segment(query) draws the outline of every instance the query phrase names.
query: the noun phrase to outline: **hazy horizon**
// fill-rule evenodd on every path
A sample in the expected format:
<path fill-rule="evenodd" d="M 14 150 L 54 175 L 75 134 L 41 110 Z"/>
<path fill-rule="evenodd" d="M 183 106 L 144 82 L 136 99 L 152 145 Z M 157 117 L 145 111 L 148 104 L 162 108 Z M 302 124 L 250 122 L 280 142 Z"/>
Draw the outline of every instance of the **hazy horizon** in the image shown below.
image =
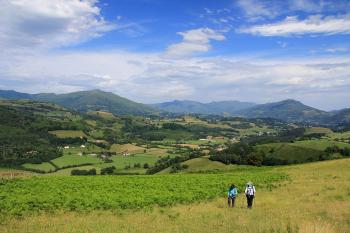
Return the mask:
<path fill-rule="evenodd" d="M 233 100 L 258 103 L 276 102 L 287 99 L 295 99 L 309 106 L 324 110 L 331 110 L 349 108 L 350 90 L 350 1 L 304 0 L 274 1 L 256 0 L 191 1 L 127 0 L 106 1 L 102 0 L 31 0 L 11 0 L 0 3 L 0 50 L 0 90 L 14 90 L 26 93 L 66 93 L 85 90 L 98 89 L 111 92 L 134 101 L 150 104 L 175 100 L 191 100 L 205 103 L 215 101 L 229 101 Z"/>

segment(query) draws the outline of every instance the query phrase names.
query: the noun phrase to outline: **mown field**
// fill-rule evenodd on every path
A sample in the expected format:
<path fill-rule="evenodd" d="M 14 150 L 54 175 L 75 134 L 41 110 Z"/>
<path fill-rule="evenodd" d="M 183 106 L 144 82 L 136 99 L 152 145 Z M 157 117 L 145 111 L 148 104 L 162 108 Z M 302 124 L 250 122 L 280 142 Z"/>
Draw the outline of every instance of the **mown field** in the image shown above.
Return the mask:
<path fill-rule="evenodd" d="M 46 172 L 46 173 L 55 171 L 56 169 L 53 165 L 47 162 L 42 162 L 44 163 L 36 164 L 26 163 L 22 165 L 23 168 L 28 169 L 32 169 L 40 171 Z"/>
<path fill-rule="evenodd" d="M 59 168 L 63 168 L 66 167 L 83 165 L 90 164 L 95 164 L 102 163 L 103 161 L 95 156 L 87 155 L 80 155 L 74 154 L 76 155 L 64 155 L 51 161 L 54 164 Z"/>
<path fill-rule="evenodd" d="M 186 203 L 162 207 L 147 208 L 139 210 L 92 210 L 87 212 L 71 211 L 60 211 L 52 213 L 45 212 L 26 215 L 20 218 L 7 216 L 0 225 L 0 232 L 8 233 L 25 232 L 57 232 L 61 233 L 72 232 L 131 232 L 151 233 L 156 232 L 189 233 L 236 232 L 259 233 L 275 232 L 284 233 L 348 233 L 350 228 L 350 158 L 299 165 L 279 167 L 271 170 L 273 174 L 287 174 L 288 178 L 277 183 L 269 182 L 271 188 L 263 188 L 259 185 L 261 181 L 253 179 L 261 172 L 250 174 L 249 169 L 244 173 L 237 174 L 240 179 L 247 178 L 249 174 L 255 177 L 250 177 L 257 185 L 257 193 L 253 209 L 247 210 L 241 184 L 235 208 L 227 208 L 225 193 L 227 184 L 235 180 L 237 175 L 230 175 L 223 181 L 208 179 L 208 175 L 151 176 L 161 180 L 165 177 L 170 177 L 180 183 L 180 187 L 169 185 L 174 189 L 174 193 L 180 196 L 185 183 L 194 181 L 199 182 L 190 186 L 197 186 L 203 190 L 217 190 L 217 196 L 209 200 L 198 198 L 192 203 Z M 11 183 L 0 186 L 3 193 L 5 185 L 7 191 L 15 188 L 15 184 L 22 187 L 34 181 L 41 183 L 39 179 L 35 180 L 30 179 L 25 181 Z M 14 197 L 23 196 L 27 191 L 21 192 L 16 191 Z M 201 177 L 204 179 L 182 179 L 180 178 L 191 177 Z M 144 177 L 132 177 L 137 185 L 136 179 Z M 24 196 L 17 202 L 23 203 Z M 29 196 L 28 200 L 33 201 L 33 197 Z M 187 196 L 189 192 L 185 192 L 182 196 Z M 217 178 L 227 176 L 222 174 Z M 267 174 L 265 169 L 262 174 Z M 215 182 L 210 185 L 210 180 Z M 117 203 L 113 199 L 111 203 Z M 66 195 L 62 194 L 64 200 Z M 11 213 L 6 209 L 7 214 Z M 152 194 L 156 196 L 156 191 Z M 166 194 L 171 197 L 170 193 Z M 96 192 L 100 192 L 95 188 Z"/>

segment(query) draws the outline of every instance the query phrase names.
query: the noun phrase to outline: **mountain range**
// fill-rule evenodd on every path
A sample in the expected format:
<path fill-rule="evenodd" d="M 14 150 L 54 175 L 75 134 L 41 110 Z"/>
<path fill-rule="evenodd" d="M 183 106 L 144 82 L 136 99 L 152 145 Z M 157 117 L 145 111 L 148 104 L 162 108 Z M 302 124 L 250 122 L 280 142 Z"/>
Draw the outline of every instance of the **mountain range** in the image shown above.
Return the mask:
<path fill-rule="evenodd" d="M 160 103 L 151 105 L 155 108 L 169 112 L 178 113 L 193 113 L 204 114 L 227 115 L 233 115 L 238 111 L 252 107 L 256 105 L 255 103 L 235 101 L 220 101 L 216 102 L 204 103 L 193 101 L 186 100 L 182 101 L 176 100 L 175 101 Z"/>
<path fill-rule="evenodd" d="M 110 92 L 106 92 L 99 90 L 82 91 L 65 94 L 43 93 L 37 94 L 33 94 L 21 93 L 11 90 L 6 90 L 4 91 L 0 90 L 0 98 L 15 100 L 18 99 L 27 99 L 35 101 L 45 102 L 49 102 L 54 103 L 79 112 L 98 111 L 103 111 L 110 112 L 117 115 L 149 115 L 157 112 L 150 106 L 132 101 L 128 99 L 124 98 Z"/>
<path fill-rule="evenodd" d="M 82 91 L 65 94 L 44 93 L 36 94 L 32 94 L 22 93 L 11 90 L 0 90 L 0 98 L 15 100 L 22 99 L 27 99 L 35 101 L 54 103 L 79 112 L 98 111 L 106 111 L 118 115 L 147 115 L 158 114 L 161 112 L 178 113 L 182 113 L 186 114 L 193 113 L 211 115 L 236 116 L 250 118 L 273 118 L 283 120 L 289 122 L 307 122 L 325 124 L 350 124 L 350 109 L 344 109 L 336 111 L 328 112 L 305 105 L 298 101 L 290 99 L 277 102 L 262 104 L 257 104 L 249 102 L 231 101 L 221 101 L 208 103 L 204 103 L 193 101 L 182 101 L 176 100 L 171 102 L 167 102 L 149 105 L 135 102 L 112 93 L 99 90 Z"/>

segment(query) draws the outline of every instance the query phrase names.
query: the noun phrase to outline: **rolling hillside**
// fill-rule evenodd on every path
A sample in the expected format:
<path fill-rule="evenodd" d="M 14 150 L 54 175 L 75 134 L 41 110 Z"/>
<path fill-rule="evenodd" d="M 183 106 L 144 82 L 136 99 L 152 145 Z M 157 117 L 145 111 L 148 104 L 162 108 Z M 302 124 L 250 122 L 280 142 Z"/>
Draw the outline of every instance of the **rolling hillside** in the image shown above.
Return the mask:
<path fill-rule="evenodd" d="M 281 101 L 257 105 L 249 102 L 231 101 L 222 101 L 206 103 L 202 103 L 194 101 L 181 101 L 177 100 L 173 101 L 149 105 L 135 102 L 112 93 L 99 90 L 82 91 L 64 94 L 45 93 L 33 94 L 22 93 L 14 91 L 0 90 L 0 99 L 8 99 L 12 100 L 27 99 L 37 101 L 54 103 L 81 112 L 88 112 L 99 111 L 112 113 L 118 115 L 148 115 L 157 114 L 162 111 L 174 113 L 180 113 L 189 114 L 193 113 L 209 115 L 238 116 L 248 118 L 273 118 L 289 122 L 307 122 L 336 126 L 340 124 L 350 124 L 350 109 L 344 109 L 336 111 L 327 112 L 305 105 L 298 101 L 290 99 Z"/>
<path fill-rule="evenodd" d="M 251 108 L 240 111 L 238 114 L 244 117 L 251 118 L 262 118 L 269 117 L 283 120 L 288 121 L 310 121 L 314 122 L 321 121 L 326 118 L 330 117 L 330 113 L 307 106 L 298 101 L 289 99 L 283 101 L 277 102 L 258 105 Z"/>
<path fill-rule="evenodd" d="M 0 98 L 9 99 L 29 99 L 37 101 L 55 103 L 74 110 L 80 112 L 99 111 L 103 111 L 110 112 L 117 115 L 147 115 L 151 114 L 155 112 L 155 110 L 149 106 L 139 103 L 137 103 L 109 92 L 105 92 L 100 90 L 93 90 L 89 91 L 83 91 L 64 94 L 43 93 L 39 94 L 29 94 L 21 93 L 13 91 L 0 91 Z"/>

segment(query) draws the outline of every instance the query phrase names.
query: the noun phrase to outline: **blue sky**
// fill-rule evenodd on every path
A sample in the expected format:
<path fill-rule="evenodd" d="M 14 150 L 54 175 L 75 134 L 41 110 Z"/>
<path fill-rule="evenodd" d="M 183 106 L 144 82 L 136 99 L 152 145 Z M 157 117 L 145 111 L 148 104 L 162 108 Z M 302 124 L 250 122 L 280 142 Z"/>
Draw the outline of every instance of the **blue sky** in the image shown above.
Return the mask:
<path fill-rule="evenodd" d="M 0 6 L 0 49 L 3 51 L 0 56 L 0 89 L 12 89 L 29 93 L 46 92 L 63 93 L 96 88 L 112 92 L 139 102 L 148 103 L 167 101 L 175 99 L 190 99 L 204 102 L 224 100 L 238 100 L 262 103 L 294 98 L 312 106 L 327 110 L 349 107 L 350 89 L 350 1 L 304 0 L 269 1 L 257 0 L 197 0 L 193 1 L 133 0 L 98 1 L 94 0 L 2 0 Z"/>

